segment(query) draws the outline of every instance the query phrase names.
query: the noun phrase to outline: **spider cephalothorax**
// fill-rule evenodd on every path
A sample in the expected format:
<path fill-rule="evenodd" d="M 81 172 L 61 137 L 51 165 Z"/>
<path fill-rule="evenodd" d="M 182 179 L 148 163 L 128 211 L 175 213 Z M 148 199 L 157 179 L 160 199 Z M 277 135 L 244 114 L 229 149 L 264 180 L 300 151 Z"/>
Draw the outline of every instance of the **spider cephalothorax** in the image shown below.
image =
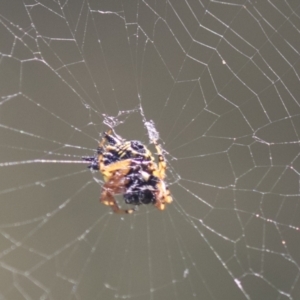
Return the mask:
<path fill-rule="evenodd" d="M 99 144 L 96 155 L 91 157 L 84 157 L 83 159 L 90 162 L 89 168 L 100 171 L 105 181 L 101 195 L 100 202 L 111 207 L 115 213 L 132 213 L 135 209 L 130 209 L 126 210 L 120 209 L 114 198 L 115 194 L 122 194 L 127 204 L 137 205 L 153 203 L 160 211 L 165 209 L 165 204 L 171 203 L 172 199 L 168 188 L 164 181 L 165 176 L 166 164 L 160 147 L 155 140 L 153 142 L 157 150 L 158 160 L 158 164 L 155 163 L 155 160 L 150 151 L 139 141 L 134 140 L 130 141 L 123 140 L 112 135 L 110 131 L 105 133 L 103 138 Z"/>

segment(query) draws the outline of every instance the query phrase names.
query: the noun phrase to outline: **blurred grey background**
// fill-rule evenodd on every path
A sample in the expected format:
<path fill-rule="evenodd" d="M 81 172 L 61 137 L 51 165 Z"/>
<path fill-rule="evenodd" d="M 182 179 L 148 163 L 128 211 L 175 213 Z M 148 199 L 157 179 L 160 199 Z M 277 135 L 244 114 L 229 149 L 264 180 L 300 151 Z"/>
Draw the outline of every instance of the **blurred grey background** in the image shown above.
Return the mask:
<path fill-rule="evenodd" d="M 93 1 L 89 0 L 71 1 L 2 0 L 0 6 L 1 29 L 0 42 L 0 102 L 0 299 L 273 299 L 300 299 L 299 202 L 299 106 L 300 10 L 298 1 Z M 100 174 L 90 172 L 83 164 L 54 163 L 58 160 L 81 160 L 81 156 L 94 154 L 100 135 L 111 125 L 122 138 L 141 140 L 153 150 L 146 125 L 151 119 L 159 135 L 168 163 L 168 181 L 174 200 L 162 213 L 152 207 L 141 207 L 133 216 L 116 216 L 98 201 L 103 181 Z M 53 163 L 41 163 L 42 158 Z"/>

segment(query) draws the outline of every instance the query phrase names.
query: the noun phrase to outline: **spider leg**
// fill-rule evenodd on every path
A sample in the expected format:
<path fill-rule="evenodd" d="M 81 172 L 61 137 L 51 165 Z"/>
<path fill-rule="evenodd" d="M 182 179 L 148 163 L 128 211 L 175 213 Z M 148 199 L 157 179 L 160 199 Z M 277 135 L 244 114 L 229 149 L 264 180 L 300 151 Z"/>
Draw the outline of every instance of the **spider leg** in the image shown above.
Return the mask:
<path fill-rule="evenodd" d="M 169 204 L 173 202 L 173 200 L 171 196 L 170 192 L 168 188 L 166 188 L 164 197 L 164 201 Z"/>
<path fill-rule="evenodd" d="M 164 159 L 160 145 L 158 144 L 156 140 L 153 140 L 153 142 L 157 151 L 158 159 L 158 168 L 157 170 L 153 172 L 155 176 L 162 180 L 164 180 L 165 177 L 166 163 L 165 159 Z"/>
<path fill-rule="evenodd" d="M 172 197 L 171 197 L 169 189 L 168 189 L 165 184 L 161 179 L 157 184 L 157 189 L 158 191 L 156 195 L 156 201 L 155 205 L 159 210 L 163 210 L 165 209 L 165 205 L 166 203 L 169 204 L 173 201 Z"/>
<path fill-rule="evenodd" d="M 110 145 L 114 146 L 119 145 L 121 145 L 122 141 L 121 139 L 120 141 L 120 139 L 116 137 L 111 135 L 112 131 L 112 129 L 108 130 L 108 131 L 104 133 L 104 138 L 109 144 Z"/>
<path fill-rule="evenodd" d="M 162 210 L 166 209 L 165 208 L 165 204 L 160 200 L 156 199 L 156 203 L 154 205 L 157 209 Z"/>
<path fill-rule="evenodd" d="M 109 137 L 112 130 L 111 129 L 106 132 L 104 134 L 100 142 L 99 143 L 98 147 L 100 148 L 104 148 L 103 147 L 108 139 L 107 138 L 108 135 Z"/>
<path fill-rule="evenodd" d="M 120 144 L 120 141 L 116 138 L 110 135 L 112 131 L 112 129 L 111 129 L 104 133 L 102 138 L 98 145 L 97 152 L 99 156 L 102 156 L 105 149 L 110 148 L 114 149 L 115 148 L 110 145 L 114 145 Z M 105 146 L 106 142 L 110 143 L 109 144 L 109 145 Z"/>
<path fill-rule="evenodd" d="M 111 179 L 104 184 L 102 192 L 101 191 L 100 202 L 104 204 L 111 207 L 114 213 L 121 214 L 130 214 L 134 212 L 134 209 L 129 209 L 125 210 L 120 208 L 117 203 L 113 195 L 116 194 L 124 193 L 127 182 L 126 178 L 124 177 L 127 173 L 127 170 L 120 170 L 115 172 L 115 173 L 111 178 Z"/>
<path fill-rule="evenodd" d="M 109 177 L 110 179 L 116 171 L 120 171 L 123 175 L 125 175 L 130 171 L 131 159 L 124 160 L 115 162 L 106 166 L 107 165 L 104 165 L 103 157 L 101 154 L 99 157 L 99 171 L 103 174 L 104 180 L 104 181 L 108 181 Z"/>
<path fill-rule="evenodd" d="M 129 209 L 125 210 L 120 208 L 116 202 L 113 196 L 112 192 L 109 191 L 104 188 L 101 194 L 100 201 L 103 204 L 111 207 L 114 213 L 121 214 L 132 214 L 134 211 L 134 209 Z"/>

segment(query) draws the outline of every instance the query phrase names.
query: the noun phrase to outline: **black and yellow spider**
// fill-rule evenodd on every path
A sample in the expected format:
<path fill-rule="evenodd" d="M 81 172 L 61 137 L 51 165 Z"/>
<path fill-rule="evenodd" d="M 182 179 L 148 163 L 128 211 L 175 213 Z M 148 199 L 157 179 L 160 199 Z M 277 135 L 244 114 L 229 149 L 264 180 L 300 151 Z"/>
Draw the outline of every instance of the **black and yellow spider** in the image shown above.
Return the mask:
<path fill-rule="evenodd" d="M 164 181 L 165 177 L 166 165 L 161 149 L 157 141 L 153 141 L 157 151 L 158 160 L 158 164 L 155 163 L 155 160 L 150 151 L 139 141 L 134 140 L 130 141 L 123 140 L 111 135 L 111 130 L 105 133 L 97 149 L 97 155 L 90 157 L 83 157 L 83 159 L 90 162 L 89 168 L 100 171 L 104 179 L 104 183 L 100 198 L 100 202 L 111 207 L 114 213 L 125 213 L 130 214 L 134 212 L 134 208 L 125 210 L 120 208 L 115 200 L 114 195 L 118 194 L 122 194 L 126 204 L 138 205 L 151 203 L 160 210 L 164 210 L 166 204 L 173 202 L 168 187 Z"/>

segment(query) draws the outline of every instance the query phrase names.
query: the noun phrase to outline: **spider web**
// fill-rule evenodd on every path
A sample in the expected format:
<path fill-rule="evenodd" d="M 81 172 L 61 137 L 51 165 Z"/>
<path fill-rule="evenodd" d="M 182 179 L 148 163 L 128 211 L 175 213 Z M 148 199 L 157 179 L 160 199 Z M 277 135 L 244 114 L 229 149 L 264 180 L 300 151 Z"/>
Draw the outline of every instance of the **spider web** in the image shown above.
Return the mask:
<path fill-rule="evenodd" d="M 0 171 L 0 299 L 281 299 L 300 299 L 300 293 L 300 197 L 299 185 L 300 71 L 300 10 L 298 1 L 285 0 L 251 1 L 101 1 L 89 0 L 71 1 L 3 0 L 0 9 L 1 30 Z M 140 140 L 154 150 L 149 141 L 159 137 L 168 163 L 168 181 L 174 201 L 162 213 L 150 206 L 141 206 L 135 214 L 128 216 L 115 215 L 98 201 L 102 184 L 101 176 L 80 164 L 82 156 L 93 155 L 101 134 L 110 126 L 123 138 Z"/>

